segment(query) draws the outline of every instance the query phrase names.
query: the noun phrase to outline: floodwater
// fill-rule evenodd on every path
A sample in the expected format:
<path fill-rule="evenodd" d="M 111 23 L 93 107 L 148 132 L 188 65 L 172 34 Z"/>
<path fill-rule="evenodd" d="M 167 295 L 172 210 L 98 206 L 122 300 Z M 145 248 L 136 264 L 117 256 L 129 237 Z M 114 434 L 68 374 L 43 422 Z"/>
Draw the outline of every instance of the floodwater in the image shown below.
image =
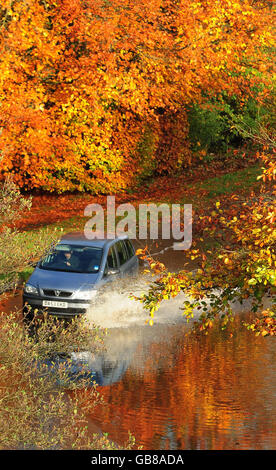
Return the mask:
<path fill-rule="evenodd" d="M 86 363 L 90 370 L 94 370 L 100 393 L 105 398 L 105 406 L 99 406 L 89 419 L 104 432 L 108 432 L 111 439 L 121 444 L 126 441 L 129 431 L 135 436 L 137 444 L 147 450 L 207 449 L 276 449 L 276 353 L 275 338 L 256 337 L 241 324 L 250 317 L 241 310 L 235 317 L 234 323 L 230 331 L 223 331 L 217 326 L 207 336 L 191 334 L 191 324 L 184 321 L 179 310 L 180 298 L 166 304 L 157 312 L 154 326 L 144 326 L 144 312 L 129 308 L 123 309 L 122 304 L 117 304 L 111 299 L 106 303 L 107 317 L 102 316 L 103 326 L 109 326 L 105 343 L 106 351 L 97 357 L 75 357 L 76 361 Z M 110 312 L 109 305 L 113 305 L 113 317 Z M 102 305 L 99 313 L 105 313 Z M 97 310 L 94 317 L 100 319 Z"/>
<path fill-rule="evenodd" d="M 108 329 L 104 351 L 97 355 L 87 352 L 71 354 L 75 370 L 86 368 L 98 385 L 105 402 L 104 406 L 99 405 L 88 418 L 91 432 L 100 431 L 108 433 L 110 438 L 119 444 L 126 442 L 129 430 L 135 437 L 137 444 L 146 450 L 211 449 L 276 449 L 276 344 L 273 338 L 256 337 L 243 326 L 243 322 L 249 319 L 249 305 L 236 306 L 234 322 L 230 330 L 223 331 L 216 325 L 207 336 L 191 334 L 191 323 L 186 322 L 179 309 L 183 300 L 183 296 L 165 303 L 155 315 L 155 324 L 151 327 L 144 324 L 148 317 L 140 304 L 129 297 L 129 293 L 146 288 L 139 280 L 125 291 L 118 289 L 106 293 L 99 305 L 92 305 L 87 315 L 88 321 Z M 18 304 L 19 296 L 13 303 Z"/>

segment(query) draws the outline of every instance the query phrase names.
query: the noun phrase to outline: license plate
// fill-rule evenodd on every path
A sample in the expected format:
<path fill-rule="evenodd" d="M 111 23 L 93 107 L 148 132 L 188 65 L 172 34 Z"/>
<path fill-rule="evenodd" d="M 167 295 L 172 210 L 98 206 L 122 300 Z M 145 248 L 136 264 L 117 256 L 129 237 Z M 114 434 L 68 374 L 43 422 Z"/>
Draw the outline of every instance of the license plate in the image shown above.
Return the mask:
<path fill-rule="evenodd" d="M 44 308 L 45 307 L 49 307 L 64 308 L 68 308 L 68 304 L 67 302 L 53 301 L 44 300 L 42 304 Z"/>

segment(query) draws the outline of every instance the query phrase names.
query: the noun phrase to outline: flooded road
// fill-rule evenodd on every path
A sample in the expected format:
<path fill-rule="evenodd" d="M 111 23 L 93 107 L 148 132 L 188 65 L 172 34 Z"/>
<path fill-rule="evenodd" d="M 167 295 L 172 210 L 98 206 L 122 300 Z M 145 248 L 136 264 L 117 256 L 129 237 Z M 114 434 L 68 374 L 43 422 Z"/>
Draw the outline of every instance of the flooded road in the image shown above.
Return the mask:
<path fill-rule="evenodd" d="M 164 304 L 156 314 L 154 326 L 145 326 L 147 315 L 140 304 L 129 298 L 128 292 L 123 294 L 116 290 L 108 293 L 99 306 L 92 306 L 88 314 L 88 320 L 108 329 L 108 334 L 105 340 L 105 351 L 97 355 L 84 352 L 72 354 L 73 365 L 76 369 L 85 367 L 99 386 L 99 390 L 105 401 L 105 405 L 97 407 L 89 417 L 92 433 L 96 429 L 108 433 L 110 438 L 119 444 L 123 444 L 128 438 L 128 430 L 135 436 L 136 443 L 146 450 L 211 449 L 276 449 L 276 343 L 274 338 L 256 337 L 241 324 L 249 319 L 248 306 L 238 309 L 231 330 L 223 331 L 216 325 L 207 336 L 190 334 L 192 323 L 187 324 L 179 309 L 183 300 L 180 296 Z M 8 301 L 4 309 L 20 305 L 20 295 L 10 305 Z"/>
<path fill-rule="evenodd" d="M 95 369 L 100 393 L 105 397 L 105 407 L 98 407 L 90 418 L 94 422 L 116 442 L 123 443 L 127 438 L 129 430 L 135 435 L 137 444 L 142 445 L 144 449 L 276 449 L 276 353 L 275 340 L 271 338 L 257 338 L 245 329 L 241 322 L 246 318 L 246 314 L 241 314 L 234 319 L 233 335 L 216 328 L 207 336 L 188 335 L 190 327 L 183 322 L 176 324 L 156 324 L 152 327 L 112 328 L 106 340 L 106 353 L 90 362 L 90 366 Z"/>

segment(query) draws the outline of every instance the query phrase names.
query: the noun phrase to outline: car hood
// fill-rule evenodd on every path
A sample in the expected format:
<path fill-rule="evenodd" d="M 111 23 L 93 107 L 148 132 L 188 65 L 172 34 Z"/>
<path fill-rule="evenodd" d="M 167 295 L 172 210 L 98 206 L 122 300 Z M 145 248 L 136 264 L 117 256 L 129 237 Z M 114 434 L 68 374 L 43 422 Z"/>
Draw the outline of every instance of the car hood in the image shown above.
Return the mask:
<path fill-rule="evenodd" d="M 81 273 L 67 272 L 47 270 L 41 269 L 37 267 L 30 277 L 27 282 L 33 285 L 33 286 L 45 289 L 58 289 L 62 290 L 75 291 L 81 289 L 89 289 L 93 288 L 99 277 L 99 273 Z"/>

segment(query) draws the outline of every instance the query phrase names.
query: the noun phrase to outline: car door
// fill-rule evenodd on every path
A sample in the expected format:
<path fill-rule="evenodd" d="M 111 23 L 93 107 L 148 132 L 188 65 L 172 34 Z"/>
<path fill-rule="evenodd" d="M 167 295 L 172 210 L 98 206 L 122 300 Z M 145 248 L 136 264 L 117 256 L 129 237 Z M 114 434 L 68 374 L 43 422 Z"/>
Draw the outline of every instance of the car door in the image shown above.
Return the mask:
<path fill-rule="evenodd" d="M 115 246 L 116 245 L 112 245 L 109 249 L 108 252 L 105 266 L 104 270 L 103 279 L 104 283 L 113 281 L 117 278 L 120 277 L 120 268 L 116 251 Z"/>
<path fill-rule="evenodd" d="M 129 249 L 127 245 L 125 242 L 130 240 L 120 240 L 115 244 L 120 268 L 121 277 L 123 277 L 130 274 L 134 274 L 136 271 L 136 258 L 131 244 Z"/>
<path fill-rule="evenodd" d="M 129 270 L 131 274 L 137 274 L 138 272 L 139 266 L 139 262 L 137 256 L 136 256 L 134 247 L 132 243 L 129 239 L 126 239 L 125 241 L 124 239 L 124 243 L 128 253 L 129 258 L 128 265 L 128 270 Z"/>

